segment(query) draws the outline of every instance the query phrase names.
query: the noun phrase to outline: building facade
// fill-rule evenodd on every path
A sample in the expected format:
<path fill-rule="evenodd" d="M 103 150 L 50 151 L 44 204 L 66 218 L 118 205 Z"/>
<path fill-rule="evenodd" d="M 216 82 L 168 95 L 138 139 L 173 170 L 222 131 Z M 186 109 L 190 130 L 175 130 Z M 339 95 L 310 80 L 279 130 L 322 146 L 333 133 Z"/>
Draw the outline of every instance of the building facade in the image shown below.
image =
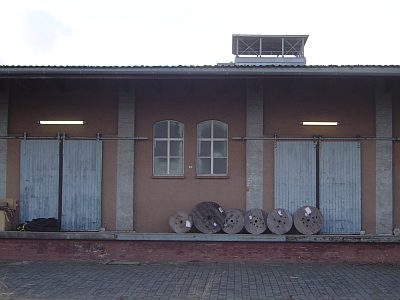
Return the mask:
<path fill-rule="evenodd" d="M 211 67 L 0 67 L 0 112 L 1 116 L 0 165 L 0 196 L 19 200 L 19 222 L 40 217 L 59 217 L 64 231 L 124 230 L 142 232 L 169 232 L 168 217 L 179 210 L 189 212 L 200 201 L 214 201 L 226 208 L 261 208 L 268 212 L 279 207 L 293 211 L 303 205 L 319 206 L 325 218 L 323 233 L 345 234 L 365 232 L 369 234 L 392 234 L 394 228 L 400 227 L 400 194 L 397 182 L 400 170 L 399 150 L 400 86 L 400 69 L 396 66 L 251 66 L 226 65 Z M 82 120 L 82 125 L 40 125 L 44 120 Z M 303 126 L 305 121 L 325 121 L 338 122 L 337 126 Z"/>

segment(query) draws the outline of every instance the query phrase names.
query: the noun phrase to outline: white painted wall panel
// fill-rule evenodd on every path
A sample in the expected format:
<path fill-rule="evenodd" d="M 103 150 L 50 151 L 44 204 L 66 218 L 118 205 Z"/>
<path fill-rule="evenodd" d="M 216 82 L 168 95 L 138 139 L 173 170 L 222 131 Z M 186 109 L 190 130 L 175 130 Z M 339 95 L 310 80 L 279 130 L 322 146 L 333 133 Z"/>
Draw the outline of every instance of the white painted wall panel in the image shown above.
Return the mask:
<path fill-rule="evenodd" d="M 333 141 L 335 142 L 320 142 L 320 209 L 324 219 L 324 224 L 321 233 L 337 233 L 344 234 L 359 233 L 361 229 L 361 177 L 360 146 L 359 142 L 347 142 Z"/>
<path fill-rule="evenodd" d="M 313 141 L 277 141 L 275 149 L 274 170 L 274 188 L 275 208 L 283 208 L 293 213 L 299 208 L 305 205 L 316 206 L 316 149 Z"/>
<path fill-rule="evenodd" d="M 60 141 L 56 140 L 21 140 L 20 165 L 20 222 L 28 221 L 37 218 L 58 218 L 59 180 L 59 149 Z"/>
<path fill-rule="evenodd" d="M 62 208 L 61 229 L 67 231 L 91 231 L 99 230 L 101 225 L 101 192 L 102 170 L 102 141 L 78 140 L 65 140 L 63 147 L 63 168 L 62 191 Z"/>

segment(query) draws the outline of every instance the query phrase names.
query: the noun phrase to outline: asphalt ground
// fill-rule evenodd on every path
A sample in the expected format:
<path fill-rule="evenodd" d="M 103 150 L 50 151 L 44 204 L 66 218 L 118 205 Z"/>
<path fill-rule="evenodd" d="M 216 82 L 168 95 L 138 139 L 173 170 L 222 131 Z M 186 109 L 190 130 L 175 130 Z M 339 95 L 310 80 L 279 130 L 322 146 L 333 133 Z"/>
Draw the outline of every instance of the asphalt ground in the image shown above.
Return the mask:
<path fill-rule="evenodd" d="M 116 262 L 101 263 L 89 262 L 54 262 L 0 261 L 0 299 L 116 299 L 120 300 L 131 299 L 380 299 L 400 299 L 400 265 L 373 265 L 298 263 L 210 263 L 199 262 L 172 264 L 160 263 L 145 264 Z"/>

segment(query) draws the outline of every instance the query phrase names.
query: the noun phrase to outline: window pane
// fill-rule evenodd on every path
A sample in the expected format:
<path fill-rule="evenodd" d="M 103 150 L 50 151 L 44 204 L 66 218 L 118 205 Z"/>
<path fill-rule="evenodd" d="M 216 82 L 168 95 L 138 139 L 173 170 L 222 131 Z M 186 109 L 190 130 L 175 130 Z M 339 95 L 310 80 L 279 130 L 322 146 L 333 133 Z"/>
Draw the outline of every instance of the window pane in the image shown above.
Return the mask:
<path fill-rule="evenodd" d="M 210 138 L 211 136 L 211 121 L 205 121 L 207 122 L 203 122 L 198 125 L 198 138 Z"/>
<path fill-rule="evenodd" d="M 199 156 L 202 157 L 211 157 L 211 142 L 209 141 L 199 141 Z"/>
<path fill-rule="evenodd" d="M 213 137 L 216 138 L 227 138 L 227 125 L 224 123 L 218 121 L 214 121 L 213 129 L 214 133 Z"/>
<path fill-rule="evenodd" d="M 207 175 L 211 174 L 211 159 L 209 158 L 202 158 L 198 159 L 198 174 L 201 175 Z"/>
<path fill-rule="evenodd" d="M 213 164 L 214 170 L 214 174 L 218 174 L 225 175 L 227 174 L 227 159 L 225 158 L 215 158 L 214 161 L 214 166 Z"/>
<path fill-rule="evenodd" d="M 227 157 L 227 142 L 223 141 L 215 141 L 214 144 L 214 149 L 213 147 L 214 153 L 214 157 Z"/>
<path fill-rule="evenodd" d="M 167 141 L 155 141 L 154 152 L 154 156 L 162 156 L 166 157 L 167 155 Z"/>
<path fill-rule="evenodd" d="M 170 121 L 170 137 L 173 138 L 183 138 L 183 125 L 181 123 L 173 121 Z"/>
<path fill-rule="evenodd" d="M 154 158 L 154 175 L 168 175 L 167 172 L 167 158 Z"/>
<path fill-rule="evenodd" d="M 170 144 L 170 156 L 179 156 L 179 157 L 183 156 L 183 152 L 182 141 L 171 141 Z"/>
<path fill-rule="evenodd" d="M 170 161 L 170 175 L 183 175 L 183 160 L 180 158 L 171 158 Z"/>
<path fill-rule="evenodd" d="M 154 138 L 167 138 L 168 136 L 168 121 L 163 121 L 156 124 L 155 123 L 154 130 Z"/>

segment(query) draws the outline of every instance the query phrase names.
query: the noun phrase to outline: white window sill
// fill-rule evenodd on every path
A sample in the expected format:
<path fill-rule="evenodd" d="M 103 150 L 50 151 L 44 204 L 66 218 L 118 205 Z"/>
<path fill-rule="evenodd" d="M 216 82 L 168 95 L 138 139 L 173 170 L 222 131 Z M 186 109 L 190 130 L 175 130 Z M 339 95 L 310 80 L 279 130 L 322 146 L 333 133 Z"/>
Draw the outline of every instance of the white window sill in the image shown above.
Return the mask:
<path fill-rule="evenodd" d="M 150 178 L 155 179 L 183 179 L 186 177 L 182 175 L 161 175 L 159 176 L 153 176 Z"/>
<path fill-rule="evenodd" d="M 194 178 L 199 179 L 228 179 L 231 178 L 227 175 L 198 175 Z"/>

